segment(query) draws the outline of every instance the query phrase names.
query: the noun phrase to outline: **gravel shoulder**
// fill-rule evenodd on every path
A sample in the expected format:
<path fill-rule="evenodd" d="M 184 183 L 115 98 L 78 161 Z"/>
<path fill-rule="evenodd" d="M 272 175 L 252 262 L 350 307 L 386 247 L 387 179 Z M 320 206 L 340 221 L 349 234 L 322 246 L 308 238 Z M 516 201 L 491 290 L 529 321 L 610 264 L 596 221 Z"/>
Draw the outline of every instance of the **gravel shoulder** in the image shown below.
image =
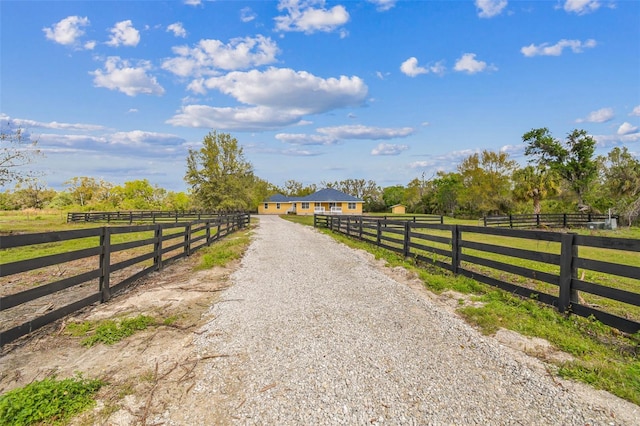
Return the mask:
<path fill-rule="evenodd" d="M 210 422 L 213 417 L 220 424 L 547 424 L 579 425 L 634 424 L 640 419 L 639 408 L 603 392 L 589 392 L 551 377 L 538 362 L 480 334 L 424 290 L 393 279 L 379 269 L 368 254 L 351 249 L 312 229 L 288 222 L 276 217 L 262 216 L 252 243 L 239 268 L 231 277 L 232 285 L 212 308 L 213 319 L 201 329 L 194 342 L 195 350 L 203 356 L 213 353 L 220 355 L 202 368 L 189 398 L 191 402 L 210 401 L 211 412 L 183 412 L 176 418 L 176 410 L 166 412 L 158 421 L 195 424 Z"/>

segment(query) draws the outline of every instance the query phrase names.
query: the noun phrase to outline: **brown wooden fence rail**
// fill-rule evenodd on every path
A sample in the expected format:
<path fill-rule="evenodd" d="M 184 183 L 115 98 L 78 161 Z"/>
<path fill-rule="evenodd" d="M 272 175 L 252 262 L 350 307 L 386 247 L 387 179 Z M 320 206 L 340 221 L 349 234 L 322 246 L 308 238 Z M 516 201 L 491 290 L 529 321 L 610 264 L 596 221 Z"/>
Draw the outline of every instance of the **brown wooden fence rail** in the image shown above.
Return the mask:
<path fill-rule="evenodd" d="M 587 227 L 589 223 L 596 222 L 604 222 L 609 219 L 609 215 L 603 214 L 575 214 L 562 213 L 558 214 L 528 214 L 518 215 L 486 216 L 483 217 L 484 226 L 519 228 L 540 228 L 542 227 L 555 228 Z M 611 218 L 619 219 L 618 215 L 612 215 Z"/>
<path fill-rule="evenodd" d="M 0 236 L 0 255 L 7 255 L 12 251 L 24 251 L 26 259 L 0 264 L 0 347 L 39 328 L 93 303 L 107 301 L 116 293 L 130 286 L 133 282 L 175 260 L 189 255 L 195 251 L 231 233 L 247 226 L 251 220 L 249 214 L 236 214 L 189 222 L 153 224 L 132 226 L 110 226 L 85 229 L 31 234 Z M 33 258 L 28 256 L 28 252 L 35 249 L 36 244 L 42 250 L 49 250 L 55 253 Z M 48 281 L 44 284 L 35 286 L 28 284 L 29 280 Z M 67 268 L 77 275 L 55 279 L 66 274 Z M 25 278 L 28 285 L 14 285 Z M 44 304 L 44 308 L 38 308 L 37 303 Z M 57 295 L 54 304 L 48 303 Z"/>
<path fill-rule="evenodd" d="M 187 222 L 197 220 L 216 218 L 222 214 L 215 212 L 189 212 L 167 211 L 117 211 L 113 212 L 71 212 L 67 213 L 67 222 L 105 222 L 109 223 L 116 222 L 126 222 L 130 224 L 134 222 L 150 222 L 154 223 L 161 222 Z"/>
<path fill-rule="evenodd" d="M 640 332 L 640 240 L 576 235 L 572 233 L 549 232 L 537 230 L 518 230 L 477 226 L 430 224 L 393 220 L 374 220 L 365 216 L 337 216 L 315 215 L 314 226 L 325 228 L 372 243 L 381 247 L 421 261 L 433 264 L 453 272 L 525 297 L 531 297 L 555 307 L 561 312 L 569 312 L 588 317 L 593 316 L 603 323 L 629 333 Z M 622 254 L 628 255 L 625 261 L 618 261 Z"/>

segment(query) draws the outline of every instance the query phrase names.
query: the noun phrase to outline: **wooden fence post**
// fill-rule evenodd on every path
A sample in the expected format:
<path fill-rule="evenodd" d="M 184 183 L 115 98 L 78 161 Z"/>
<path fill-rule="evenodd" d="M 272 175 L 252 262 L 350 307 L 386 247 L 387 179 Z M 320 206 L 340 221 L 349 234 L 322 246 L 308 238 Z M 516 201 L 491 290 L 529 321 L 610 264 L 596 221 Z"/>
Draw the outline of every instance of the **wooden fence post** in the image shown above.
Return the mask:
<path fill-rule="evenodd" d="M 574 238 L 575 234 L 571 233 L 561 234 L 560 274 L 559 277 L 559 291 L 558 310 L 561 312 L 565 312 L 570 306 L 571 302 L 578 303 L 578 298 L 577 291 L 571 289 L 571 284 L 572 278 L 576 277 L 576 269 L 574 266 L 574 259 L 577 255 L 577 247 L 574 243 Z"/>
<path fill-rule="evenodd" d="M 460 265 L 460 261 L 461 247 L 460 243 L 461 235 L 458 225 L 452 225 L 452 235 L 451 239 L 452 249 L 452 272 L 457 276 Z"/>
<path fill-rule="evenodd" d="M 162 269 L 162 238 L 163 236 L 162 227 L 160 224 L 156 224 L 156 228 L 154 234 L 155 241 L 154 248 L 155 255 L 154 258 L 154 263 L 156 267 L 156 271 Z"/>
<path fill-rule="evenodd" d="M 102 294 L 101 301 L 103 303 L 109 300 L 111 296 L 110 289 L 110 239 L 111 233 L 109 227 L 102 227 L 102 233 L 100 237 L 100 243 L 102 250 L 100 257 L 100 268 L 101 270 L 99 284 L 99 290 Z"/>
<path fill-rule="evenodd" d="M 208 219 L 207 219 L 205 227 L 206 239 L 205 237 L 206 245 L 210 245 L 211 243 L 211 221 Z"/>
<path fill-rule="evenodd" d="M 404 258 L 408 258 L 410 255 L 410 226 L 411 222 L 410 221 L 406 221 L 404 225 L 404 233 L 403 250 L 403 254 Z M 415 221 L 415 216 L 414 219 Z"/>
<path fill-rule="evenodd" d="M 191 229 L 191 225 L 186 223 L 185 227 L 184 246 L 184 253 L 186 256 L 190 256 L 190 251 Z"/>
<path fill-rule="evenodd" d="M 376 245 L 379 246 L 380 246 L 381 242 L 381 222 L 379 219 L 377 222 L 377 226 Z"/>
<path fill-rule="evenodd" d="M 363 218 L 361 215 L 359 218 L 359 239 L 361 240 L 363 239 L 362 234 L 363 236 Z"/>

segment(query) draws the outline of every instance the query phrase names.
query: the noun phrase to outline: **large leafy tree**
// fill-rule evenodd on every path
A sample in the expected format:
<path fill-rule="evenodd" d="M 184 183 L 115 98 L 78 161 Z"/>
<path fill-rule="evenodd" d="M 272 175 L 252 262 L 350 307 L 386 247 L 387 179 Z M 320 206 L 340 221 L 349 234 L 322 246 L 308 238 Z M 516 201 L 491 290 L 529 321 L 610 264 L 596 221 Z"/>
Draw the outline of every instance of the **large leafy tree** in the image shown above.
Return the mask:
<path fill-rule="evenodd" d="M 229 134 L 214 131 L 209 133 L 204 137 L 201 150 L 190 150 L 187 159 L 187 170 L 184 179 L 191 188 L 191 192 L 199 207 L 208 210 L 245 210 L 252 207 L 252 183 L 254 182 L 253 167 L 244 157 L 243 151 L 237 140 Z"/>
<path fill-rule="evenodd" d="M 578 208 L 583 210 L 589 208 L 585 203 L 585 197 L 591 184 L 597 176 L 597 163 L 594 158 L 595 146 L 595 140 L 584 130 L 575 129 L 569 134 L 563 143 L 552 136 L 547 128 L 537 128 L 525 133 L 522 138 L 526 144 L 525 155 L 533 158 L 529 161 L 536 162 L 539 167 L 548 167 L 566 181 L 578 197 Z"/>
<path fill-rule="evenodd" d="M 40 155 L 40 151 L 36 148 L 37 140 L 31 140 L 30 136 L 20 128 L 14 129 L 8 124 L 0 126 L 0 187 L 13 182 L 20 182 L 26 179 L 35 177 L 34 172 L 25 169 L 25 166 L 31 163 L 36 156 Z"/>
<path fill-rule="evenodd" d="M 432 212 L 447 215 L 454 216 L 456 210 L 458 206 L 458 197 L 463 189 L 462 178 L 460 174 L 452 172 L 447 173 L 439 171 L 436 178 L 431 181 L 431 190 L 429 199 Z"/>
<path fill-rule="evenodd" d="M 93 198 L 98 192 L 101 185 L 94 177 L 78 176 L 70 179 L 63 183 L 68 187 L 68 191 L 73 198 L 76 204 L 82 207 L 90 203 Z"/>
<path fill-rule="evenodd" d="M 606 158 L 600 158 L 603 168 L 603 187 L 613 202 L 613 206 L 619 214 L 623 215 L 629 225 L 640 215 L 640 161 L 630 154 L 626 147 L 621 148 L 615 146 Z"/>
<path fill-rule="evenodd" d="M 538 215 L 541 211 L 541 201 L 548 196 L 557 194 L 559 190 L 559 183 L 557 178 L 549 168 L 529 166 L 516 170 L 513 174 L 514 189 L 513 190 L 513 196 L 516 201 L 533 202 L 533 213 Z"/>
<path fill-rule="evenodd" d="M 459 194 L 459 199 L 470 214 L 506 213 L 510 209 L 511 195 L 511 176 L 516 167 L 516 162 L 509 159 L 507 152 L 496 152 L 484 150 L 480 153 L 476 153 L 464 159 L 458 167 L 463 186 Z"/>

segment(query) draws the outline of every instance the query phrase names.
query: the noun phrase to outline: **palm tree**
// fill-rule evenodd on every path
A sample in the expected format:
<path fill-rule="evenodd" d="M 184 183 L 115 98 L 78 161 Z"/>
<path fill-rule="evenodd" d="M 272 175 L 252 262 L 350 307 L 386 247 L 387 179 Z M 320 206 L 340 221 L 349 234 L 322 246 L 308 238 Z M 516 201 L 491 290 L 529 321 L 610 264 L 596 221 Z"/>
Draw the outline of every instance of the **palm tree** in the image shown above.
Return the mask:
<path fill-rule="evenodd" d="M 556 175 L 549 169 L 545 167 L 536 167 L 529 165 L 522 169 L 516 170 L 513 174 L 514 187 L 513 192 L 513 198 L 517 201 L 533 201 L 534 214 L 539 214 L 541 209 L 540 204 L 543 199 L 550 195 L 556 195 L 559 190 L 559 181 Z"/>

